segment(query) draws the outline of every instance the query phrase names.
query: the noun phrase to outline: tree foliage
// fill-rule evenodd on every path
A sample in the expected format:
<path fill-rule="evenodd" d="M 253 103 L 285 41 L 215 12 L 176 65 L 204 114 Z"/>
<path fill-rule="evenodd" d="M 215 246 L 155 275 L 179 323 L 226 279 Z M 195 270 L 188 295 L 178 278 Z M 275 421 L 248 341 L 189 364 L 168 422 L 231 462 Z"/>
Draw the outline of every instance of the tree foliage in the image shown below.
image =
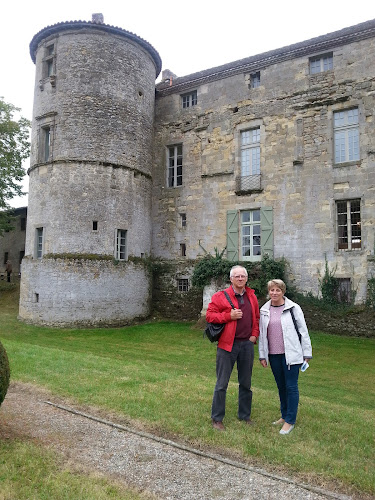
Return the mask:
<path fill-rule="evenodd" d="M 23 196 L 22 187 L 20 183 L 25 175 L 25 171 L 22 165 L 23 161 L 29 157 L 30 151 L 29 133 L 30 123 L 27 119 L 22 117 L 16 118 L 15 115 L 21 110 L 11 104 L 5 102 L 0 96 L 0 236 L 6 230 L 11 228 L 11 217 L 10 217 L 8 201 L 16 196 Z"/>

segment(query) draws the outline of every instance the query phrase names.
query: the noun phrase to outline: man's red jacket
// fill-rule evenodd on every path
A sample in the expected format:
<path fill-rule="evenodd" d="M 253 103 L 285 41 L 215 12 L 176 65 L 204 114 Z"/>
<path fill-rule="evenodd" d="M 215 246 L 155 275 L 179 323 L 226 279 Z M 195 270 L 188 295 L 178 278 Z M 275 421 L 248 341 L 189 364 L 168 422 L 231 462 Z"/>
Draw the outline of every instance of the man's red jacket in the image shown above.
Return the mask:
<path fill-rule="evenodd" d="M 216 323 L 226 323 L 226 324 L 218 342 L 218 347 L 231 353 L 233 346 L 237 324 L 237 320 L 231 320 L 231 310 L 232 308 L 222 290 L 213 295 L 207 309 L 206 318 L 207 322 Z M 259 317 L 260 317 L 258 300 L 255 295 L 254 290 L 246 286 L 245 290 L 250 302 L 252 311 L 252 329 L 251 336 L 259 337 Z M 235 307 L 239 309 L 238 304 L 233 288 L 231 286 L 225 290 L 230 297 Z"/>

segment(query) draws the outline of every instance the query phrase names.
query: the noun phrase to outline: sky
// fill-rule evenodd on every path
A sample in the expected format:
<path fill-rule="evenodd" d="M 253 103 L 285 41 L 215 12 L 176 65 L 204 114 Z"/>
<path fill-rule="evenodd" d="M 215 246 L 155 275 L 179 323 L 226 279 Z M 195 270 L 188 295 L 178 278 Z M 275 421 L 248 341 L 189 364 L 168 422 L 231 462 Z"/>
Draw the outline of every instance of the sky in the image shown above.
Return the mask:
<path fill-rule="evenodd" d="M 266 0 L 254 2 L 250 0 L 234 0 L 224 3 L 217 0 L 164 0 L 159 2 L 155 0 L 130 1 L 126 0 L 69 0 L 49 2 L 42 0 L 6 0 L 1 6 L 0 51 L 1 63 L 0 96 L 7 102 L 21 109 L 21 115 L 31 120 L 34 88 L 35 68 L 29 53 L 29 44 L 34 35 L 44 28 L 57 23 L 74 20 L 90 21 L 93 13 L 103 13 L 105 23 L 132 32 L 149 42 L 158 52 L 162 60 L 162 70 L 169 69 L 178 76 L 182 76 L 319 36 L 375 18 L 375 5 L 369 0 L 358 0 L 354 3 L 332 0 L 316 0 L 312 3 L 299 0 Z M 11 207 L 27 206 L 27 195 L 10 201 Z M 27 174 L 23 184 L 26 192 L 28 188 Z M 29 160 L 24 163 L 25 170 L 29 167 Z"/>

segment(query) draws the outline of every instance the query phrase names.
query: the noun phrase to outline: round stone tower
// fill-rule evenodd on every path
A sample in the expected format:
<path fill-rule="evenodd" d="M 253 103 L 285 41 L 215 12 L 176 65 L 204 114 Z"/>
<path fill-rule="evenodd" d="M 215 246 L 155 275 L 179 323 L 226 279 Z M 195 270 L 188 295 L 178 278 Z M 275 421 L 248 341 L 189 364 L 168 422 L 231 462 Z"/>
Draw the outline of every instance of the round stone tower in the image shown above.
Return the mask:
<path fill-rule="evenodd" d="M 151 249 L 151 173 L 152 160 L 155 81 L 161 69 L 161 61 L 157 52 L 148 42 L 125 30 L 104 24 L 102 14 L 94 14 L 91 22 L 76 21 L 59 23 L 45 28 L 35 35 L 30 44 L 30 55 L 36 66 L 36 73 L 32 130 L 28 217 L 25 255 L 22 265 L 21 292 L 19 317 L 25 321 L 38 324 L 62 326 L 119 325 L 129 323 L 135 319 L 147 317 L 150 311 L 151 279 L 145 260 Z"/>

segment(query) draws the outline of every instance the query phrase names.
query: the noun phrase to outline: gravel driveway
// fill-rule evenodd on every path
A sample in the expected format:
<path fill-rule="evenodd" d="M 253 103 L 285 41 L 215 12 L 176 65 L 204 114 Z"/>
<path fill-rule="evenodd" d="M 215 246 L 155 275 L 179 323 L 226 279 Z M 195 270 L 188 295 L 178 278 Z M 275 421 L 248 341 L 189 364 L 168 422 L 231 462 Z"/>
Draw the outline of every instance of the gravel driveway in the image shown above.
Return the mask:
<path fill-rule="evenodd" d="M 241 463 L 229 460 L 222 456 L 208 454 L 127 426 L 113 423 L 108 415 L 104 418 L 96 413 L 80 413 L 49 394 L 30 385 L 12 382 L 5 400 L 0 409 L 0 425 L 5 425 L 18 435 L 32 437 L 64 454 L 71 461 L 84 465 L 94 471 L 98 471 L 139 489 L 150 493 L 163 500 L 199 500 L 300 499 L 311 500 L 327 498 L 346 499 L 350 497 L 302 485 L 289 479 L 277 476 Z"/>

